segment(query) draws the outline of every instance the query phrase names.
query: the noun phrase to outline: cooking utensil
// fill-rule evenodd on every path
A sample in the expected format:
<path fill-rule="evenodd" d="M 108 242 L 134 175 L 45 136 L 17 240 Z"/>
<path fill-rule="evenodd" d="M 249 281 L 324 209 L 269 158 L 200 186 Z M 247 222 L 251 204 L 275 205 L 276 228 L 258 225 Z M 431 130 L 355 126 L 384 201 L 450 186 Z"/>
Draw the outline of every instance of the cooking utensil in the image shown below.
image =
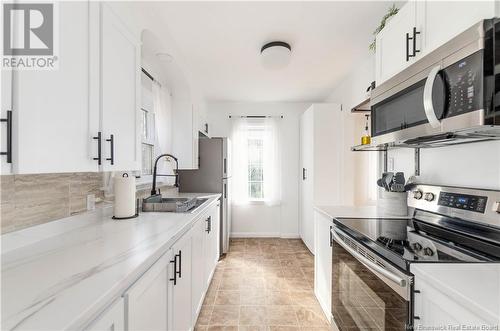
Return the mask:
<path fill-rule="evenodd" d="M 387 192 L 392 190 L 392 183 L 394 175 L 394 173 L 390 172 L 389 171 L 385 177 L 385 182 Z"/>

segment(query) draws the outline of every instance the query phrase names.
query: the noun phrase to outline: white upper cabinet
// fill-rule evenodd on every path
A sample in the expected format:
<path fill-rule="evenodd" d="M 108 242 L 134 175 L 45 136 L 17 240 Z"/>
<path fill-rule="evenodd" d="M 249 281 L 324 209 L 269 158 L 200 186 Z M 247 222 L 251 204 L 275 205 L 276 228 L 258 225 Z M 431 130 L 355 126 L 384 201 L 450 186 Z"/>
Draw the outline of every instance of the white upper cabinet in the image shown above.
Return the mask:
<path fill-rule="evenodd" d="M 452 38 L 481 20 L 494 17 L 496 9 L 494 0 L 484 1 L 410 1 L 404 5 L 394 17 L 390 20 L 382 31 L 376 36 L 376 84 L 379 85 L 425 55 L 447 42 Z"/>
<path fill-rule="evenodd" d="M 422 45 L 422 52 L 421 56 L 432 51 L 466 29 L 483 19 L 495 17 L 495 1 L 466 1 L 449 3 L 445 1 L 422 1 L 417 3 L 417 30 L 421 31 Z"/>
<path fill-rule="evenodd" d="M 174 97 L 173 104 L 173 154 L 179 159 L 179 169 L 198 169 L 199 160 L 198 159 L 198 127 L 199 129 L 196 105 L 192 101 L 189 91 L 186 95 L 178 95 Z"/>
<path fill-rule="evenodd" d="M 412 53 L 413 49 L 413 40 L 407 40 L 407 32 L 408 38 L 413 36 L 413 29 L 416 25 L 416 2 L 410 1 L 399 10 L 398 14 L 392 17 L 385 27 L 376 37 L 376 82 L 378 86 L 383 82 L 403 69 L 413 61 Z"/>
<path fill-rule="evenodd" d="M 141 71 L 140 62 L 140 43 L 121 20 L 108 6 L 101 4 L 100 63 L 100 101 L 102 142 L 101 157 L 102 169 L 106 171 L 140 170 L 140 127 L 139 123 L 140 97 L 140 75 Z"/>
<path fill-rule="evenodd" d="M 0 151 L 5 154 L 0 156 L 0 175 L 12 174 L 12 146 L 10 140 L 12 136 L 11 129 L 13 112 L 12 111 L 12 70 L 1 70 L 1 103 L 0 116 L 3 120 L 0 124 Z"/>
<path fill-rule="evenodd" d="M 89 2 L 59 2 L 59 24 L 58 35 L 59 41 L 58 70 L 17 70 L 13 72 L 12 98 L 13 122 L 13 150 L 12 171 L 19 174 L 36 173 L 98 171 L 97 162 L 91 159 L 96 150 L 91 138 L 98 125 L 98 116 L 91 113 L 99 111 L 89 106 Z M 2 87 L 2 118 L 8 105 L 4 105 L 4 92 Z M 2 125 L 2 141 L 4 137 L 5 125 Z M 2 70 L 2 83 L 6 73 Z M 1 164 L 6 161 L 4 156 Z"/>

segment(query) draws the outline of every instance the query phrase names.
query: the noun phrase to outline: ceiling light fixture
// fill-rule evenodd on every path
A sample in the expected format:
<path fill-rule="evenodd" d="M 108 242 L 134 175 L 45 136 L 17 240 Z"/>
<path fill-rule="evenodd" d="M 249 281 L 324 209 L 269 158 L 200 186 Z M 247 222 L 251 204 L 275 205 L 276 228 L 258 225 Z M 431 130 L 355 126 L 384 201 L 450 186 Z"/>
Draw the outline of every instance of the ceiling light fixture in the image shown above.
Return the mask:
<path fill-rule="evenodd" d="M 261 53 L 262 63 L 264 67 L 271 69 L 280 69 L 285 67 L 289 64 L 291 56 L 291 47 L 288 43 L 281 41 L 274 41 L 265 44 L 261 49 Z"/>

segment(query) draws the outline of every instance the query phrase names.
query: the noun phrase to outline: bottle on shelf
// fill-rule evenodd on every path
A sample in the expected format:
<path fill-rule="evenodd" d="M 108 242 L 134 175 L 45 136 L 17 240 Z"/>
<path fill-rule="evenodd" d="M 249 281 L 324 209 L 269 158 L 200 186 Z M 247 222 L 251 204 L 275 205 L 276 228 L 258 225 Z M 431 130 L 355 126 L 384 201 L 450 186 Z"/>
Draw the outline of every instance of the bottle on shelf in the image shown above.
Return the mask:
<path fill-rule="evenodd" d="M 369 131 L 369 119 L 370 115 L 368 114 L 365 115 L 366 119 L 365 126 L 365 131 L 362 137 L 361 138 L 361 144 L 364 145 L 368 145 L 371 143 L 371 139 Z"/>

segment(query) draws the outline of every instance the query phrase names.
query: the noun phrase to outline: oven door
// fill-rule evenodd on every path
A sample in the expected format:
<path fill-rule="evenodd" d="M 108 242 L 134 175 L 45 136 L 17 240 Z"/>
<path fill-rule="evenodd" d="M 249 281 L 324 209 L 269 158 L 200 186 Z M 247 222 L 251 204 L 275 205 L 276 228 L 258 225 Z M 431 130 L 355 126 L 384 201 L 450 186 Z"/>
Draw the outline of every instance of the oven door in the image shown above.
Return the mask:
<path fill-rule="evenodd" d="M 405 274 L 393 266 L 381 259 L 356 241 L 339 228 L 334 226 L 331 233 L 333 238 L 332 253 L 333 264 L 332 275 L 332 314 L 335 322 L 340 331 L 370 330 L 391 331 L 410 329 L 412 324 L 411 318 L 412 314 L 411 293 L 413 278 Z"/>

